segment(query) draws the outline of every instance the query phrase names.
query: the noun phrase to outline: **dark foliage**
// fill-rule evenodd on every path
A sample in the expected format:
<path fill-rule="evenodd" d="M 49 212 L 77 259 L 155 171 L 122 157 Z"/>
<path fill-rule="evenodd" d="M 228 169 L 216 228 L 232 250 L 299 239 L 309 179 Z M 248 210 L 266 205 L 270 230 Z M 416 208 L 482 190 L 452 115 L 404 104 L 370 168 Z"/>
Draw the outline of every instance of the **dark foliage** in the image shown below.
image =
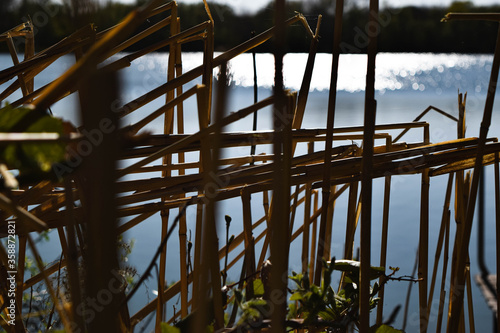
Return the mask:
<path fill-rule="evenodd" d="M 377 34 L 379 38 L 379 52 L 436 52 L 489 53 L 493 51 L 497 28 L 497 24 L 493 22 L 470 21 L 442 23 L 441 20 L 447 12 L 500 12 L 500 6 L 476 7 L 470 2 L 454 2 L 450 7 L 421 7 L 411 6 L 400 8 L 383 8 L 379 16 L 377 26 L 369 26 L 368 21 L 369 13 L 367 7 L 361 7 L 354 2 L 349 1 L 344 14 L 343 40 L 342 49 L 344 53 L 354 53 L 365 52 L 368 34 Z M 94 5 L 96 0 L 71 1 L 66 0 L 61 4 L 43 0 L 1 0 L 0 5 L 0 30 L 4 31 L 21 23 L 29 18 L 33 20 L 36 30 L 36 46 L 38 51 L 49 46 L 75 31 L 78 27 L 89 21 L 95 23 L 100 31 L 115 25 L 128 13 L 145 0 L 138 0 L 135 5 L 112 2 L 105 2 L 99 7 Z M 273 4 L 271 2 L 255 14 L 243 13 L 235 13 L 230 6 L 218 4 L 210 4 L 215 26 L 215 49 L 220 52 L 235 46 L 251 37 L 253 32 L 259 33 L 273 26 Z M 318 48 L 318 52 L 331 52 L 332 48 L 334 17 L 334 9 L 331 1 L 319 0 L 309 1 L 287 1 L 286 16 L 291 17 L 297 12 L 303 13 L 314 32 L 319 14 L 324 15 L 320 31 L 321 40 Z M 179 4 L 178 14 L 181 19 L 181 28 L 185 29 L 207 20 L 203 4 Z M 308 52 L 310 37 L 306 34 L 301 24 L 295 24 L 287 29 L 287 52 Z M 132 48 L 137 49 L 169 35 L 169 29 L 165 28 Z M 183 45 L 183 51 L 200 51 L 204 47 L 200 41 Z M 257 52 L 271 52 L 272 43 L 266 43 L 257 48 Z M 147 24 L 152 25 L 160 19 L 152 17 Z M 73 3 L 81 3 L 86 5 L 75 10 Z M 0 45 L 2 52 L 7 50 L 5 45 Z"/>

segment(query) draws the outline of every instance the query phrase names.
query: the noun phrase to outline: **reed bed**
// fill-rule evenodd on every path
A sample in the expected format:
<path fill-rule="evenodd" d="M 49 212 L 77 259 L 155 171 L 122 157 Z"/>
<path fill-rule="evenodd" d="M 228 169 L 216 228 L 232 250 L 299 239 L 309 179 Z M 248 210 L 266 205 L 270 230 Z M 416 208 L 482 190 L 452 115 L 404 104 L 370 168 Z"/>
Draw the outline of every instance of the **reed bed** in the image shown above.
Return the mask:
<path fill-rule="evenodd" d="M 325 128 L 302 129 L 317 47 L 320 16 L 314 32 L 302 15 L 283 18 L 284 1 L 276 1 L 276 26 L 214 58 L 214 21 L 206 0 L 206 21 L 182 31 L 175 1 L 153 0 L 131 13 L 118 25 L 100 33 L 90 24 L 51 47 L 35 54 L 33 27 L 30 21 L 0 35 L 0 42 L 7 42 L 14 65 L 0 71 L 0 84 L 14 80 L 1 94 L 0 101 L 6 101 L 18 89 L 24 97 L 11 103 L 11 107 L 27 106 L 44 115 L 50 106 L 72 94 L 78 94 L 84 126 L 59 133 L 0 133 L 0 147 L 30 143 L 57 143 L 73 148 L 86 139 L 82 133 L 103 127 L 103 119 L 110 131 L 102 131 L 102 141 L 74 167 L 63 163 L 65 174 L 36 181 L 16 180 L 3 163 L 0 167 L 4 184 L 0 199 L 0 234 L 8 238 L 11 223 L 16 223 L 16 263 L 12 267 L 5 243 L 0 244 L 1 283 L 16 271 L 15 296 L 10 295 L 4 284 L 0 293 L 1 305 L 14 298 L 17 314 L 14 325 L 8 323 L 9 309 L 3 305 L 1 327 L 7 332 L 24 332 L 31 313 L 24 295 L 40 284 L 49 292 L 53 310 L 66 332 L 95 331 L 130 332 L 154 316 L 154 330 L 161 333 L 164 323 L 176 323 L 188 331 L 202 331 L 210 323 L 217 332 L 256 330 L 282 332 L 288 327 L 300 332 L 307 328 L 320 331 L 333 323 L 321 322 L 307 323 L 301 318 L 286 318 L 288 262 L 299 259 L 303 273 L 319 286 L 325 271 L 324 261 L 330 261 L 335 204 L 340 195 L 348 198 L 343 259 L 353 259 L 355 236 L 360 235 L 360 289 L 357 327 L 364 333 L 370 328 L 370 266 L 387 267 L 388 242 L 390 223 L 392 176 L 418 174 L 422 178 L 417 282 L 419 291 L 420 331 L 426 332 L 436 286 L 440 282 L 438 332 L 444 319 L 448 332 L 474 331 L 469 261 L 470 232 L 482 166 L 495 164 L 496 212 L 500 212 L 498 165 L 499 142 L 487 136 L 500 60 L 498 41 L 480 138 L 465 137 L 466 95 L 459 94 L 458 118 L 431 105 L 411 123 L 375 124 L 376 104 L 374 86 L 375 77 L 376 37 L 370 38 L 364 127 L 334 127 L 338 61 L 341 41 L 343 2 L 337 0 L 332 78 Z M 275 42 L 277 73 L 274 95 L 239 110 L 227 110 L 226 62 L 267 42 Z M 151 264 L 133 289 L 121 278 L 117 252 L 117 238 L 154 216 L 161 219 L 157 253 L 151 253 Z M 120 90 L 117 74 L 137 59 L 168 45 L 170 58 L 164 84 L 112 110 Z M 312 42 L 300 92 L 285 90 L 281 75 L 284 36 L 290 24 L 301 24 Z M 257 277 L 275 294 L 262 296 L 273 308 L 252 328 L 237 322 L 238 307 L 227 301 L 229 288 L 246 289 L 246 297 L 251 299 Z M 433 177 L 448 174 L 440 229 L 433 265 L 429 265 L 429 187 Z M 380 263 L 372 263 L 371 228 L 372 180 L 385 178 Z M 430 124 L 420 119 L 431 110 L 457 121 L 457 139 L 433 144 L 429 138 Z M 224 127 L 273 106 L 276 129 L 269 131 L 226 132 Z M 241 200 L 243 221 L 230 225 L 235 238 L 217 239 L 223 227 L 217 220 L 219 202 L 235 198 Z M 62 251 L 60 262 L 45 266 L 33 236 L 48 229 L 57 229 Z M 58 58 L 75 53 L 77 61 L 65 74 L 45 86 L 35 88 L 33 79 Z M 142 281 L 154 274 L 159 295 L 133 314 L 128 305 Z M 204 46 L 203 64 L 189 71 L 182 72 L 182 45 L 201 41 Z M 167 284 L 167 245 L 176 233 L 179 241 L 180 278 L 176 283 Z M 135 53 L 119 53 L 128 47 L 164 28 L 170 30 L 170 36 Z M 185 134 L 184 102 L 196 98 L 199 131 Z M 105 293 L 111 296 L 102 311 L 80 310 L 85 298 L 101 299 Z M 25 256 L 28 250 L 34 255 L 38 273 L 25 279 Z M 148 114 L 134 124 L 123 126 L 119 120 L 141 108 Z M 194 208 L 195 231 L 192 241 L 188 237 L 186 209 Z M 221 158 L 223 150 L 246 146 L 251 154 Z M 162 116 L 164 124 L 162 133 L 146 133 L 142 130 Z M 400 141 L 409 130 L 422 132 L 422 141 L 408 143 Z M 451 13 L 446 19 L 498 19 L 498 14 L 474 17 Z M 238 282 L 228 287 L 227 270 L 241 268 Z M 25 39 L 24 60 L 18 60 L 14 38 Z M 301 255 L 291 259 L 288 251 L 291 243 L 301 241 Z M 138 32 L 141 24 L 153 16 L 161 17 L 155 25 Z M 255 146 L 273 145 L 273 153 L 255 155 Z M 387 317 L 381 300 L 377 310 L 376 323 Z M 60 288 L 57 276 L 66 271 L 67 289 Z M 450 229 L 452 204 L 457 224 L 455 236 Z M 180 298 L 180 306 L 172 312 L 167 305 L 173 298 Z M 296 144 L 308 144 L 308 154 L 297 153 Z M 255 205 L 263 205 L 264 216 L 253 216 Z M 380 296 L 383 300 L 386 275 L 380 277 Z M 199 159 L 187 162 L 186 152 L 196 153 Z M 378 0 L 370 1 L 371 12 L 378 12 Z M 152 107 L 152 102 L 162 97 L 164 104 L 158 108 Z M 221 67 L 219 79 L 213 80 L 213 68 Z M 448 278 L 452 289 L 447 295 L 444 286 Z M 297 207 L 303 207 L 303 217 L 297 214 Z M 470 327 L 464 327 L 466 313 Z M 345 284 L 344 276 L 338 290 Z M 226 219 L 228 233 L 230 220 Z"/>

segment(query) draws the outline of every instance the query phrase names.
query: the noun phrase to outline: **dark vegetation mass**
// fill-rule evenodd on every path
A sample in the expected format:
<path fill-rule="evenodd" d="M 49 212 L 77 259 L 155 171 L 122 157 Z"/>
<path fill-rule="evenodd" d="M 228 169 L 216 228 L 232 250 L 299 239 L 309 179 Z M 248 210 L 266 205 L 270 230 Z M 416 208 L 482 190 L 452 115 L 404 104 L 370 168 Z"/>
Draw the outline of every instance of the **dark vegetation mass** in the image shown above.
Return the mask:
<path fill-rule="evenodd" d="M 485 22 L 473 21 L 444 23 L 440 21 L 447 12 L 500 12 L 500 5 L 485 7 L 474 6 L 471 2 L 454 2 L 451 6 L 384 8 L 378 17 L 379 26 L 368 25 L 369 9 L 352 0 L 347 2 L 344 19 L 342 52 L 347 53 L 365 52 L 368 34 L 379 33 L 379 52 L 447 52 L 470 53 L 492 53 L 497 30 L 495 22 Z M 127 4 L 116 2 L 102 2 L 99 6 L 95 0 L 64 0 L 61 4 L 45 0 L 0 0 L 0 31 L 5 31 L 31 18 L 36 28 L 36 48 L 40 50 L 53 44 L 89 22 L 94 22 L 99 32 L 116 24 L 127 14 L 146 0 L 137 0 L 137 4 Z M 229 6 L 217 4 L 210 4 L 215 24 L 215 49 L 219 51 L 226 50 L 250 38 L 253 32 L 259 33 L 273 26 L 273 5 L 271 3 L 254 14 L 237 13 Z M 307 1 L 287 1 L 287 16 L 291 17 L 297 12 L 303 13 L 314 31 L 318 15 L 323 15 L 320 34 L 319 52 L 331 52 L 333 36 L 334 14 L 332 0 L 311 0 Z M 207 20 L 203 4 L 179 4 L 182 30 Z M 302 25 L 296 24 L 288 29 L 287 52 L 307 52 L 310 44 L 309 38 Z M 168 36 L 168 29 L 162 29 L 158 33 L 136 45 L 136 49 L 150 43 L 156 39 Z M 185 44 L 184 51 L 201 51 L 202 42 Z M 258 52 L 271 52 L 271 44 L 267 43 L 258 48 Z M 151 18 L 148 24 L 154 24 L 159 18 Z"/>

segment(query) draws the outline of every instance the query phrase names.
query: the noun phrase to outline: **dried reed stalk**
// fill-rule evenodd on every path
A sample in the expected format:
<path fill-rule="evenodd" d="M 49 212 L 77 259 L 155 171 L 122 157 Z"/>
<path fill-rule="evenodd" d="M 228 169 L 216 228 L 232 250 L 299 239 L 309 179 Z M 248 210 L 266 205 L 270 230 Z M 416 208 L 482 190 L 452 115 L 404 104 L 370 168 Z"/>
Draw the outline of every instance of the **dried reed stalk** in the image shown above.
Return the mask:
<path fill-rule="evenodd" d="M 390 202 L 391 176 L 389 175 L 385 177 L 384 197 L 383 210 L 382 230 L 381 241 L 381 247 L 380 262 L 379 266 L 386 268 L 387 247 L 388 239 L 389 220 Z M 384 295 L 385 285 L 382 277 L 379 279 L 381 287 L 378 294 L 380 301 L 379 305 L 377 308 L 377 316 L 376 320 L 377 324 L 382 324 L 383 307 L 384 299 Z M 392 147 L 392 143 L 390 139 L 386 139 L 386 148 L 390 151 Z"/>
<path fill-rule="evenodd" d="M 311 200 L 312 198 L 311 183 L 309 182 L 305 184 L 305 204 L 304 208 L 303 229 L 304 229 L 303 234 L 302 250 L 301 252 L 302 270 L 303 274 L 307 274 L 309 265 L 309 251 L 310 241 L 309 243 L 310 236 L 310 232 Z M 314 142 L 308 142 L 308 153 L 311 154 L 314 152 Z"/>
<path fill-rule="evenodd" d="M 419 244 L 418 256 L 419 258 L 418 270 L 419 286 L 419 300 L 420 322 L 421 331 L 426 332 L 428 323 L 427 310 L 428 275 L 428 264 L 429 230 L 429 196 L 430 184 L 429 169 L 424 169 L 422 173 L 421 192 L 420 215 Z M 424 143 L 429 144 L 430 140 L 428 127 L 425 127 L 424 134 Z"/>
<path fill-rule="evenodd" d="M 496 250 L 498 254 L 500 249 L 500 169 L 499 162 L 500 164 L 499 154 L 497 153 L 495 154 L 494 173 L 494 178 L 495 186 L 494 184 L 495 206 L 495 218 L 496 226 L 495 230 L 496 236 Z M 500 256 L 497 256 L 496 261 L 496 269 L 497 277 L 500 276 Z M 497 326 L 497 333 L 500 333 L 500 317 L 497 312 L 496 324 Z M 497 278 L 496 285 L 496 289 L 500 291 L 500 279 Z M 500 293 L 497 292 L 497 304 L 500 304 Z"/>
<path fill-rule="evenodd" d="M 287 164 L 291 151 L 286 151 L 288 132 L 287 128 L 291 128 L 291 119 L 286 117 L 290 114 L 287 105 L 287 98 L 284 91 L 283 70 L 284 45 L 286 36 L 285 25 L 285 0 L 276 0 L 274 10 L 275 32 L 273 41 L 274 49 L 275 72 L 274 79 L 274 90 L 275 102 L 273 110 L 273 121 L 276 137 L 273 144 L 273 192 L 271 221 L 269 230 L 270 234 L 270 247 L 272 267 L 271 272 L 270 285 L 273 292 L 277 297 L 270 298 L 270 305 L 274 310 L 271 314 L 272 325 L 271 332 L 283 332 L 286 328 L 285 324 L 286 314 L 286 303 L 277 299 L 287 299 L 287 285 L 282 276 L 286 276 L 288 270 L 289 232 L 288 200 L 290 191 L 290 176 Z"/>
<path fill-rule="evenodd" d="M 316 259 L 316 267 L 314 281 L 316 285 L 320 284 L 322 273 L 322 259 L 328 260 L 331 258 L 325 258 L 324 248 L 326 244 L 325 241 L 326 230 L 328 215 L 328 205 L 330 194 L 330 189 L 331 185 L 329 181 L 331 170 L 331 161 L 332 139 L 334 127 L 334 123 L 337 91 L 338 67 L 340 54 L 340 45 L 342 33 L 342 24 L 344 5 L 344 0 L 336 1 L 335 20 L 333 48 L 331 77 L 328 103 L 327 126 L 327 130 L 325 142 L 323 178 L 322 191 L 322 213 L 321 218 L 317 252 Z"/>
<path fill-rule="evenodd" d="M 168 105 L 175 99 L 175 90 L 169 90 L 166 95 L 165 104 L 161 113 L 164 115 L 164 125 L 163 134 L 173 134 L 173 129 L 174 105 Z M 170 24 L 170 35 L 173 36 L 177 34 L 177 5 L 175 1 L 172 4 L 170 17 L 156 24 L 160 28 Z M 161 291 L 165 289 L 167 245 L 165 244 L 160 255 L 160 262 L 158 282 L 158 290 Z M 175 78 L 176 48 L 176 43 L 170 44 L 168 65 L 167 74 L 167 81 L 171 81 Z M 156 315 L 155 328 L 156 332 L 161 330 L 161 322 L 165 320 L 162 295 L 163 294 L 159 292 Z M 162 224 L 161 235 L 161 239 L 165 239 L 167 235 L 168 231 L 169 209 L 162 209 L 160 213 Z M 181 311 L 187 314 L 186 296 L 184 290 L 181 293 Z M 163 165 L 170 165 L 172 157 L 169 153 L 162 158 Z M 170 170 L 162 170 L 162 178 L 170 178 L 171 174 Z M 181 252 L 181 263 L 184 259 L 186 254 Z M 169 199 L 168 197 L 162 197 L 161 200 L 165 201 Z M 158 25 L 165 20 L 166 25 Z M 150 122 L 152 120 L 146 120 L 145 124 Z M 181 281 L 181 290 L 184 284 Z M 134 40 L 130 45 L 136 42 Z M 179 231 L 181 230 L 181 226 L 179 226 Z M 143 39 L 139 37 L 137 40 Z M 180 102 L 184 101 L 181 98 Z"/>

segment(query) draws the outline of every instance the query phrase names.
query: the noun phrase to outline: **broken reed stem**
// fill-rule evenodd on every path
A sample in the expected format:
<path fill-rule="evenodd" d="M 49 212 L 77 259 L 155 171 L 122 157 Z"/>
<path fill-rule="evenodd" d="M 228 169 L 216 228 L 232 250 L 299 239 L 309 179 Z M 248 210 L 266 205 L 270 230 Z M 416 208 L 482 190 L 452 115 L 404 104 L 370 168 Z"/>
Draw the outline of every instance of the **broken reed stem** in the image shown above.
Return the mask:
<path fill-rule="evenodd" d="M 432 106 L 429 106 L 416 117 L 413 122 L 417 122 L 424 117 L 422 116 L 426 115 L 430 110 L 434 110 L 439 113 L 448 118 L 457 122 L 459 122 L 459 120 L 455 117 L 444 111 L 438 108 L 431 105 Z M 391 142 L 394 143 L 398 142 L 400 138 L 404 136 L 409 130 L 411 128 L 406 128 Z"/>
<path fill-rule="evenodd" d="M 15 47 L 12 36 L 8 33 L 7 35 L 8 35 L 7 39 L 6 39 L 9 50 L 14 66 L 19 64 L 16 47 Z M 20 87 L 23 94 L 23 96 L 25 96 L 29 94 L 23 74 L 19 74 L 18 77 Z"/>
<path fill-rule="evenodd" d="M 292 129 L 297 129 L 301 128 L 302 122 L 309 93 L 312 76 L 317 49 L 319 38 L 319 30 L 322 18 L 319 14 L 314 36 L 311 41 L 310 46 L 309 52 L 304 73 L 303 78 L 299 92 L 297 105 L 292 124 Z M 293 146 L 293 151 L 295 151 L 295 143 Z"/>

